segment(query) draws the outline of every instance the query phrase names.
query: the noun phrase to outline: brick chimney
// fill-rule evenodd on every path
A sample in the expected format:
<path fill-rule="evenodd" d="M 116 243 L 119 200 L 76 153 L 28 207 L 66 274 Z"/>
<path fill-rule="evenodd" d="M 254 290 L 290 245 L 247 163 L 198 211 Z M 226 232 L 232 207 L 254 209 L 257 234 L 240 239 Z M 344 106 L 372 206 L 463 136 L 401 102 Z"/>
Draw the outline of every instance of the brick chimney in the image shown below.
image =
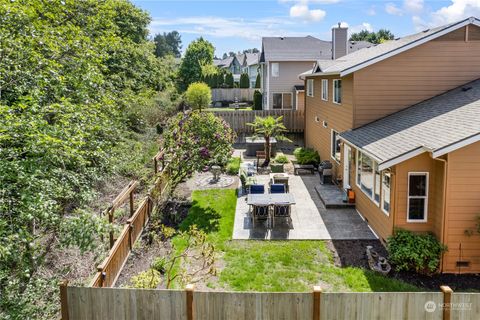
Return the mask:
<path fill-rule="evenodd" d="M 339 58 L 348 54 L 348 28 L 345 28 L 341 27 L 341 23 L 338 23 L 338 27 L 333 27 L 332 30 L 332 58 L 335 59 Z"/>

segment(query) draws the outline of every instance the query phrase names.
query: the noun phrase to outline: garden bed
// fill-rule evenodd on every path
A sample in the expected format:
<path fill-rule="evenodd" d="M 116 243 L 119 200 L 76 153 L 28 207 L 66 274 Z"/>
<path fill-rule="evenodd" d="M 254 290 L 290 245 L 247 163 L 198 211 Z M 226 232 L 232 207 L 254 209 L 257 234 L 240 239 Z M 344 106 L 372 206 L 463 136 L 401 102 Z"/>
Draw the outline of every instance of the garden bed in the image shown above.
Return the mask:
<path fill-rule="evenodd" d="M 389 278 L 400 280 L 426 290 L 438 291 L 441 285 L 448 285 L 455 291 L 480 291 L 480 275 L 472 274 L 439 274 L 431 276 L 427 276 L 412 272 L 397 272 L 393 270 L 388 275 Z M 347 267 L 368 268 L 368 262 L 366 258 L 365 251 L 367 246 L 372 246 L 381 256 L 388 257 L 386 249 L 378 240 L 336 240 L 334 241 L 328 241 L 328 247 L 332 252 L 335 265 L 341 267 Z"/>

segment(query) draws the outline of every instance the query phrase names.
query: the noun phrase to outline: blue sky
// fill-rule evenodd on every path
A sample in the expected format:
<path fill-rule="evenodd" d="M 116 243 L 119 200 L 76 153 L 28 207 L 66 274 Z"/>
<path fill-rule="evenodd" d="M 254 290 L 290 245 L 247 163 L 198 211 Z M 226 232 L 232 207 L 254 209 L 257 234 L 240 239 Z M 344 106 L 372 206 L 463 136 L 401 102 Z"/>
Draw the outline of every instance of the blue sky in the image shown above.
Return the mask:
<path fill-rule="evenodd" d="M 363 29 L 375 31 L 381 28 L 389 29 L 397 36 L 402 36 L 431 27 L 453 22 L 471 16 L 480 16 L 480 0 L 403 0 L 399 1 L 325 0 L 236 0 L 196 1 L 133 0 L 134 4 L 149 12 L 153 20 L 150 26 L 151 35 L 161 32 L 176 30 L 181 33 L 184 50 L 190 41 L 202 36 L 212 42 L 216 49 L 216 55 L 220 56 L 225 52 L 241 50 L 256 47 L 261 49 L 261 36 L 300 36 L 311 35 L 326 40 L 331 40 L 331 27 L 339 22 L 348 25 L 350 32 L 357 32 Z"/>

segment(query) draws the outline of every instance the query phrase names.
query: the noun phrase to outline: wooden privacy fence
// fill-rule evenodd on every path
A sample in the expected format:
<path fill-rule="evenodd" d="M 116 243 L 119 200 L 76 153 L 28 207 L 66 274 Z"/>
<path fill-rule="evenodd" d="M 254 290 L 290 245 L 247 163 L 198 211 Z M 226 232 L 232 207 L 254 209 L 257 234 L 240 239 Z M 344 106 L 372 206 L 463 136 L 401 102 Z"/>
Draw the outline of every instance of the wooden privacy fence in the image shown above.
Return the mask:
<path fill-rule="evenodd" d="M 480 312 L 480 293 L 453 293 L 444 287 L 442 292 L 401 292 L 355 293 L 322 293 L 318 286 L 312 292 L 292 293 L 252 292 L 210 292 L 194 291 L 191 285 L 185 290 L 150 290 L 140 289 L 61 287 L 62 315 L 63 319 L 116 319 L 120 320 L 167 319 L 189 320 L 218 319 L 290 319 L 313 320 L 386 319 L 478 320 Z"/>
<path fill-rule="evenodd" d="M 137 241 L 149 219 L 155 205 L 154 199 L 160 202 L 164 200 L 168 197 L 169 189 L 168 166 L 163 165 L 159 172 L 158 165 L 155 161 L 155 170 L 157 177 L 154 185 L 149 194 L 145 197 L 136 210 L 134 210 L 134 198 L 133 194 L 138 183 L 135 181 L 130 182 L 120 193 L 115 199 L 107 210 L 110 224 L 113 222 L 113 215 L 115 210 L 129 200 L 130 216 L 117 239 L 114 239 L 113 231 L 110 232 L 110 250 L 107 257 L 104 260 L 97 268 L 97 272 L 90 284 L 91 287 L 110 287 L 114 286 L 121 272 L 136 241 Z M 153 159 L 160 158 L 159 154 L 164 152 L 160 151 Z"/>
<path fill-rule="evenodd" d="M 304 120 L 304 111 L 290 110 L 263 110 L 259 111 L 214 111 L 214 114 L 223 118 L 236 133 L 253 133 L 253 128 L 246 123 L 252 123 L 256 116 L 263 117 L 272 116 L 276 117 L 283 116 L 283 122 L 288 131 L 293 133 L 298 132 L 303 132 L 305 127 Z"/>
<path fill-rule="evenodd" d="M 247 88 L 217 88 L 212 90 L 212 102 L 230 101 L 234 102 L 235 101 L 242 102 L 249 101 L 249 102 L 253 101 L 254 90 L 259 90 L 261 89 Z"/>

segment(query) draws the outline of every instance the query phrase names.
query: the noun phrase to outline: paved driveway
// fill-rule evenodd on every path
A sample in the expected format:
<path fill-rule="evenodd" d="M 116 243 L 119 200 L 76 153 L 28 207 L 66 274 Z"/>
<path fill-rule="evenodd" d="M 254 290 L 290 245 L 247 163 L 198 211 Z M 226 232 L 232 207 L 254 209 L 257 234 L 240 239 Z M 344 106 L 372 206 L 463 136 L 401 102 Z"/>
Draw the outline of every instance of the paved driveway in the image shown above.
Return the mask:
<path fill-rule="evenodd" d="M 270 228 L 266 223 L 260 222 L 256 223 L 255 228 L 253 228 L 251 219 L 248 213 L 248 206 L 246 202 L 246 196 L 240 196 L 237 202 L 234 225 L 233 239 L 243 239 L 300 240 L 317 240 L 376 239 L 375 235 L 372 233 L 367 224 L 354 209 L 349 208 L 345 209 L 326 209 L 315 190 L 315 186 L 319 184 L 318 174 L 313 175 L 304 175 L 300 176 L 290 175 L 289 183 L 290 187 L 290 192 L 294 195 L 296 203 L 292 208 L 291 222 L 284 219 L 277 219 L 274 228 Z M 257 182 L 268 187 L 269 175 L 258 175 Z"/>

